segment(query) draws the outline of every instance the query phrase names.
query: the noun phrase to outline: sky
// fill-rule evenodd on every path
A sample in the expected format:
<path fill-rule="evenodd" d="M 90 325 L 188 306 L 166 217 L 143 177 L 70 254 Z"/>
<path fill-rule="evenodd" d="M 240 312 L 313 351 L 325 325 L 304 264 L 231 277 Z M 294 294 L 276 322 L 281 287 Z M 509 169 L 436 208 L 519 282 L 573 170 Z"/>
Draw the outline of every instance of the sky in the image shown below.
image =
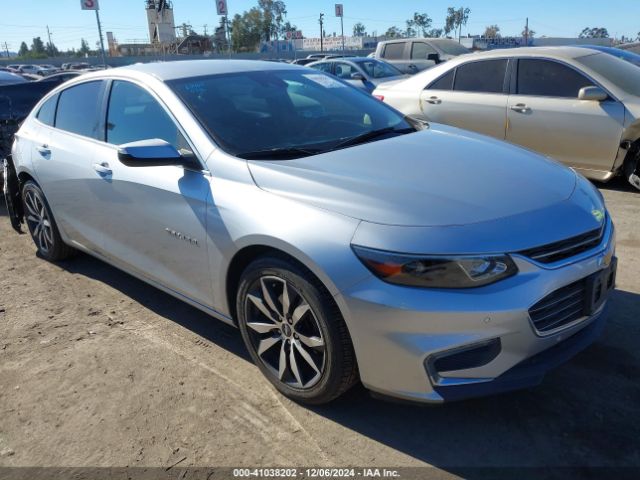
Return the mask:
<path fill-rule="evenodd" d="M 344 6 L 344 34 L 351 34 L 354 23 L 361 22 L 367 27 L 367 32 L 381 35 L 393 25 L 403 28 L 407 19 L 412 17 L 414 12 L 427 13 L 433 20 L 433 27 L 443 27 L 448 6 L 465 6 L 471 9 L 469 21 L 463 29 L 463 34 L 482 34 L 487 25 L 498 24 L 503 36 L 520 35 L 528 16 L 530 28 L 539 36 L 576 37 L 584 27 L 606 27 L 611 36 L 637 36 L 640 31 L 640 8 L 637 0 L 399 0 L 340 0 Z M 29 46 L 33 37 L 39 36 L 46 42 L 48 24 L 54 44 L 60 49 L 79 48 L 81 38 L 87 39 L 92 48 L 98 39 L 95 15 L 93 11 L 81 11 L 80 0 L 0 0 L 0 46 L 3 50 L 6 41 L 10 51 L 17 51 L 23 39 Z M 148 41 L 144 0 L 99 0 L 103 31 L 112 31 L 119 42 L 124 43 L 134 40 Z M 328 35 L 340 32 L 340 20 L 334 16 L 335 0 L 285 0 L 289 20 L 308 37 L 319 36 L 318 13 L 325 13 L 325 30 Z M 197 32 L 202 33 L 206 24 L 210 33 L 220 20 L 216 13 L 214 0 L 173 0 L 176 24 L 190 23 Z M 231 16 L 249 9 L 257 4 L 257 0 L 228 0 L 228 8 Z"/>

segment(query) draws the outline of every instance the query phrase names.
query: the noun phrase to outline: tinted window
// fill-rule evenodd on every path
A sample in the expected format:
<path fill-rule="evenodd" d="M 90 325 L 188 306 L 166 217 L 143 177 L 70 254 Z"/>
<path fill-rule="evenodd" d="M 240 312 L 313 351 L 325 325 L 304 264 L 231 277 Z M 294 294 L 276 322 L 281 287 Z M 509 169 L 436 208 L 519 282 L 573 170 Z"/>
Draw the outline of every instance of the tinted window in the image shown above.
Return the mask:
<path fill-rule="evenodd" d="M 37 117 L 39 121 L 47 125 L 52 126 L 54 125 L 55 116 L 57 100 L 58 100 L 58 95 L 54 95 L 43 104 L 37 114 Z"/>
<path fill-rule="evenodd" d="M 434 54 L 438 52 L 434 48 L 427 44 L 422 42 L 414 42 L 412 46 L 411 59 L 416 59 L 425 60 L 429 54 Z"/>
<path fill-rule="evenodd" d="M 131 142 L 158 138 L 166 141 L 178 149 L 187 148 L 187 144 L 174 122 L 158 102 L 146 91 L 142 88 L 129 82 L 114 81 L 110 95 L 107 119 L 107 142 L 112 144 L 119 145 Z"/>
<path fill-rule="evenodd" d="M 433 82 L 428 88 L 435 90 L 451 90 L 453 86 L 454 75 L 455 69 L 453 69 L 448 72 Z"/>
<path fill-rule="evenodd" d="M 507 60 L 490 60 L 470 63 L 459 66 L 456 72 L 454 90 L 459 91 L 489 93 L 503 93 L 504 81 L 507 64 Z"/>
<path fill-rule="evenodd" d="M 402 59 L 404 51 L 405 45 L 403 41 L 398 43 L 393 43 L 385 45 L 383 56 L 384 58 L 393 60 L 396 59 Z"/>
<path fill-rule="evenodd" d="M 337 146 L 343 141 L 377 129 L 388 128 L 410 128 L 402 115 L 371 96 L 348 86 L 326 73 L 302 69 L 288 70 L 275 69 L 172 80 L 167 82 L 190 109 L 219 145 L 231 154 L 247 157 L 252 153 L 283 149 L 303 148 L 312 151 L 325 151 Z"/>
<path fill-rule="evenodd" d="M 351 75 L 359 71 L 353 66 L 349 64 L 340 62 L 336 62 L 335 67 L 335 75 L 342 79 L 351 79 Z"/>
<path fill-rule="evenodd" d="M 56 128 L 64 130 L 88 137 L 94 138 L 98 138 L 99 110 L 101 95 L 102 82 L 99 81 L 86 83 L 68 88 L 61 93 L 59 99 L 55 124 Z"/>
<path fill-rule="evenodd" d="M 580 89 L 584 87 L 594 85 L 591 81 L 573 69 L 559 63 L 545 60 L 533 59 L 523 59 L 519 61 L 518 70 L 518 83 L 517 92 L 523 95 L 546 96 L 556 97 L 577 98 Z"/>
<path fill-rule="evenodd" d="M 365 71 L 369 77 L 376 78 L 385 78 L 404 75 L 403 73 L 395 67 L 385 62 L 374 59 L 370 59 L 366 60 L 358 60 L 353 62 Z"/>
<path fill-rule="evenodd" d="M 332 64 L 328 62 L 323 62 L 325 63 L 320 63 L 312 65 L 311 64 L 311 68 L 329 73 L 331 73 Z"/>
<path fill-rule="evenodd" d="M 575 59 L 580 63 L 611 82 L 619 88 L 632 95 L 640 96 L 640 68 L 635 67 L 632 63 L 624 62 L 610 55 L 596 54 Z"/>

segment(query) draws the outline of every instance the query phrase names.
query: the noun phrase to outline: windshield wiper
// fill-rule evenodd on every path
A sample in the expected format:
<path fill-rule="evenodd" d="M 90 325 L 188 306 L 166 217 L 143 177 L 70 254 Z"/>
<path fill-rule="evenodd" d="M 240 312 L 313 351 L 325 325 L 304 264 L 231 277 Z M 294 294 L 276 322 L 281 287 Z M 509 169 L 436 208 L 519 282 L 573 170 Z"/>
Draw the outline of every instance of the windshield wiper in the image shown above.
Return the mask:
<path fill-rule="evenodd" d="M 322 150 L 314 149 L 308 149 L 291 147 L 289 148 L 277 148 L 244 152 L 236 155 L 237 157 L 245 159 L 261 159 L 265 160 L 286 159 L 290 159 L 306 157 L 320 153 Z"/>
<path fill-rule="evenodd" d="M 407 128 L 387 127 L 381 129 L 369 131 L 357 136 L 345 140 L 332 147 L 331 150 L 335 150 L 365 143 L 375 139 L 392 133 L 402 134 L 411 133 L 417 131 L 413 128 Z"/>

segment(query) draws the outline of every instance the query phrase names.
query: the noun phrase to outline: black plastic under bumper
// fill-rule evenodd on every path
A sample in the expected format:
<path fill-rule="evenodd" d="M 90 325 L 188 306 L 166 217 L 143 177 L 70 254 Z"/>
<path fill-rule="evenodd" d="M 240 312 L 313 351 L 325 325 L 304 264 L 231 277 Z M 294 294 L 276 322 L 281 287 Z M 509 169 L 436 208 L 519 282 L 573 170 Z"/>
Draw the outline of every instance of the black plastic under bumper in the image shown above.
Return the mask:
<path fill-rule="evenodd" d="M 535 386 L 541 383 L 546 372 L 566 362 L 581 351 L 590 345 L 600 336 L 606 323 L 606 311 L 603 311 L 591 324 L 562 342 L 518 364 L 498 377 L 491 381 L 481 383 L 440 386 L 434 386 L 434 390 L 446 401 L 455 401 L 484 396 L 492 395 L 509 391 Z"/>
<path fill-rule="evenodd" d="M 18 177 L 10 154 L 3 162 L 3 190 L 8 212 L 12 227 L 18 232 L 22 233 L 21 226 L 23 219 L 22 203 L 20 197 L 20 189 Z"/>

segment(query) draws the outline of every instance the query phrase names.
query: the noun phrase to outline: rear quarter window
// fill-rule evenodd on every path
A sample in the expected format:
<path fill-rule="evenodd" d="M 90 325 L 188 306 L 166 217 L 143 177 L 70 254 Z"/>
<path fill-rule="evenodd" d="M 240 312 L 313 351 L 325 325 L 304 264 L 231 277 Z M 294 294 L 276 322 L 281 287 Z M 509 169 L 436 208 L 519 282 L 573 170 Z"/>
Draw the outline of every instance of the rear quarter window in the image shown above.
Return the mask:
<path fill-rule="evenodd" d="M 56 94 L 47 100 L 40 108 L 36 116 L 38 120 L 46 125 L 50 126 L 54 126 L 56 109 L 57 104 L 58 100 L 58 95 Z"/>

